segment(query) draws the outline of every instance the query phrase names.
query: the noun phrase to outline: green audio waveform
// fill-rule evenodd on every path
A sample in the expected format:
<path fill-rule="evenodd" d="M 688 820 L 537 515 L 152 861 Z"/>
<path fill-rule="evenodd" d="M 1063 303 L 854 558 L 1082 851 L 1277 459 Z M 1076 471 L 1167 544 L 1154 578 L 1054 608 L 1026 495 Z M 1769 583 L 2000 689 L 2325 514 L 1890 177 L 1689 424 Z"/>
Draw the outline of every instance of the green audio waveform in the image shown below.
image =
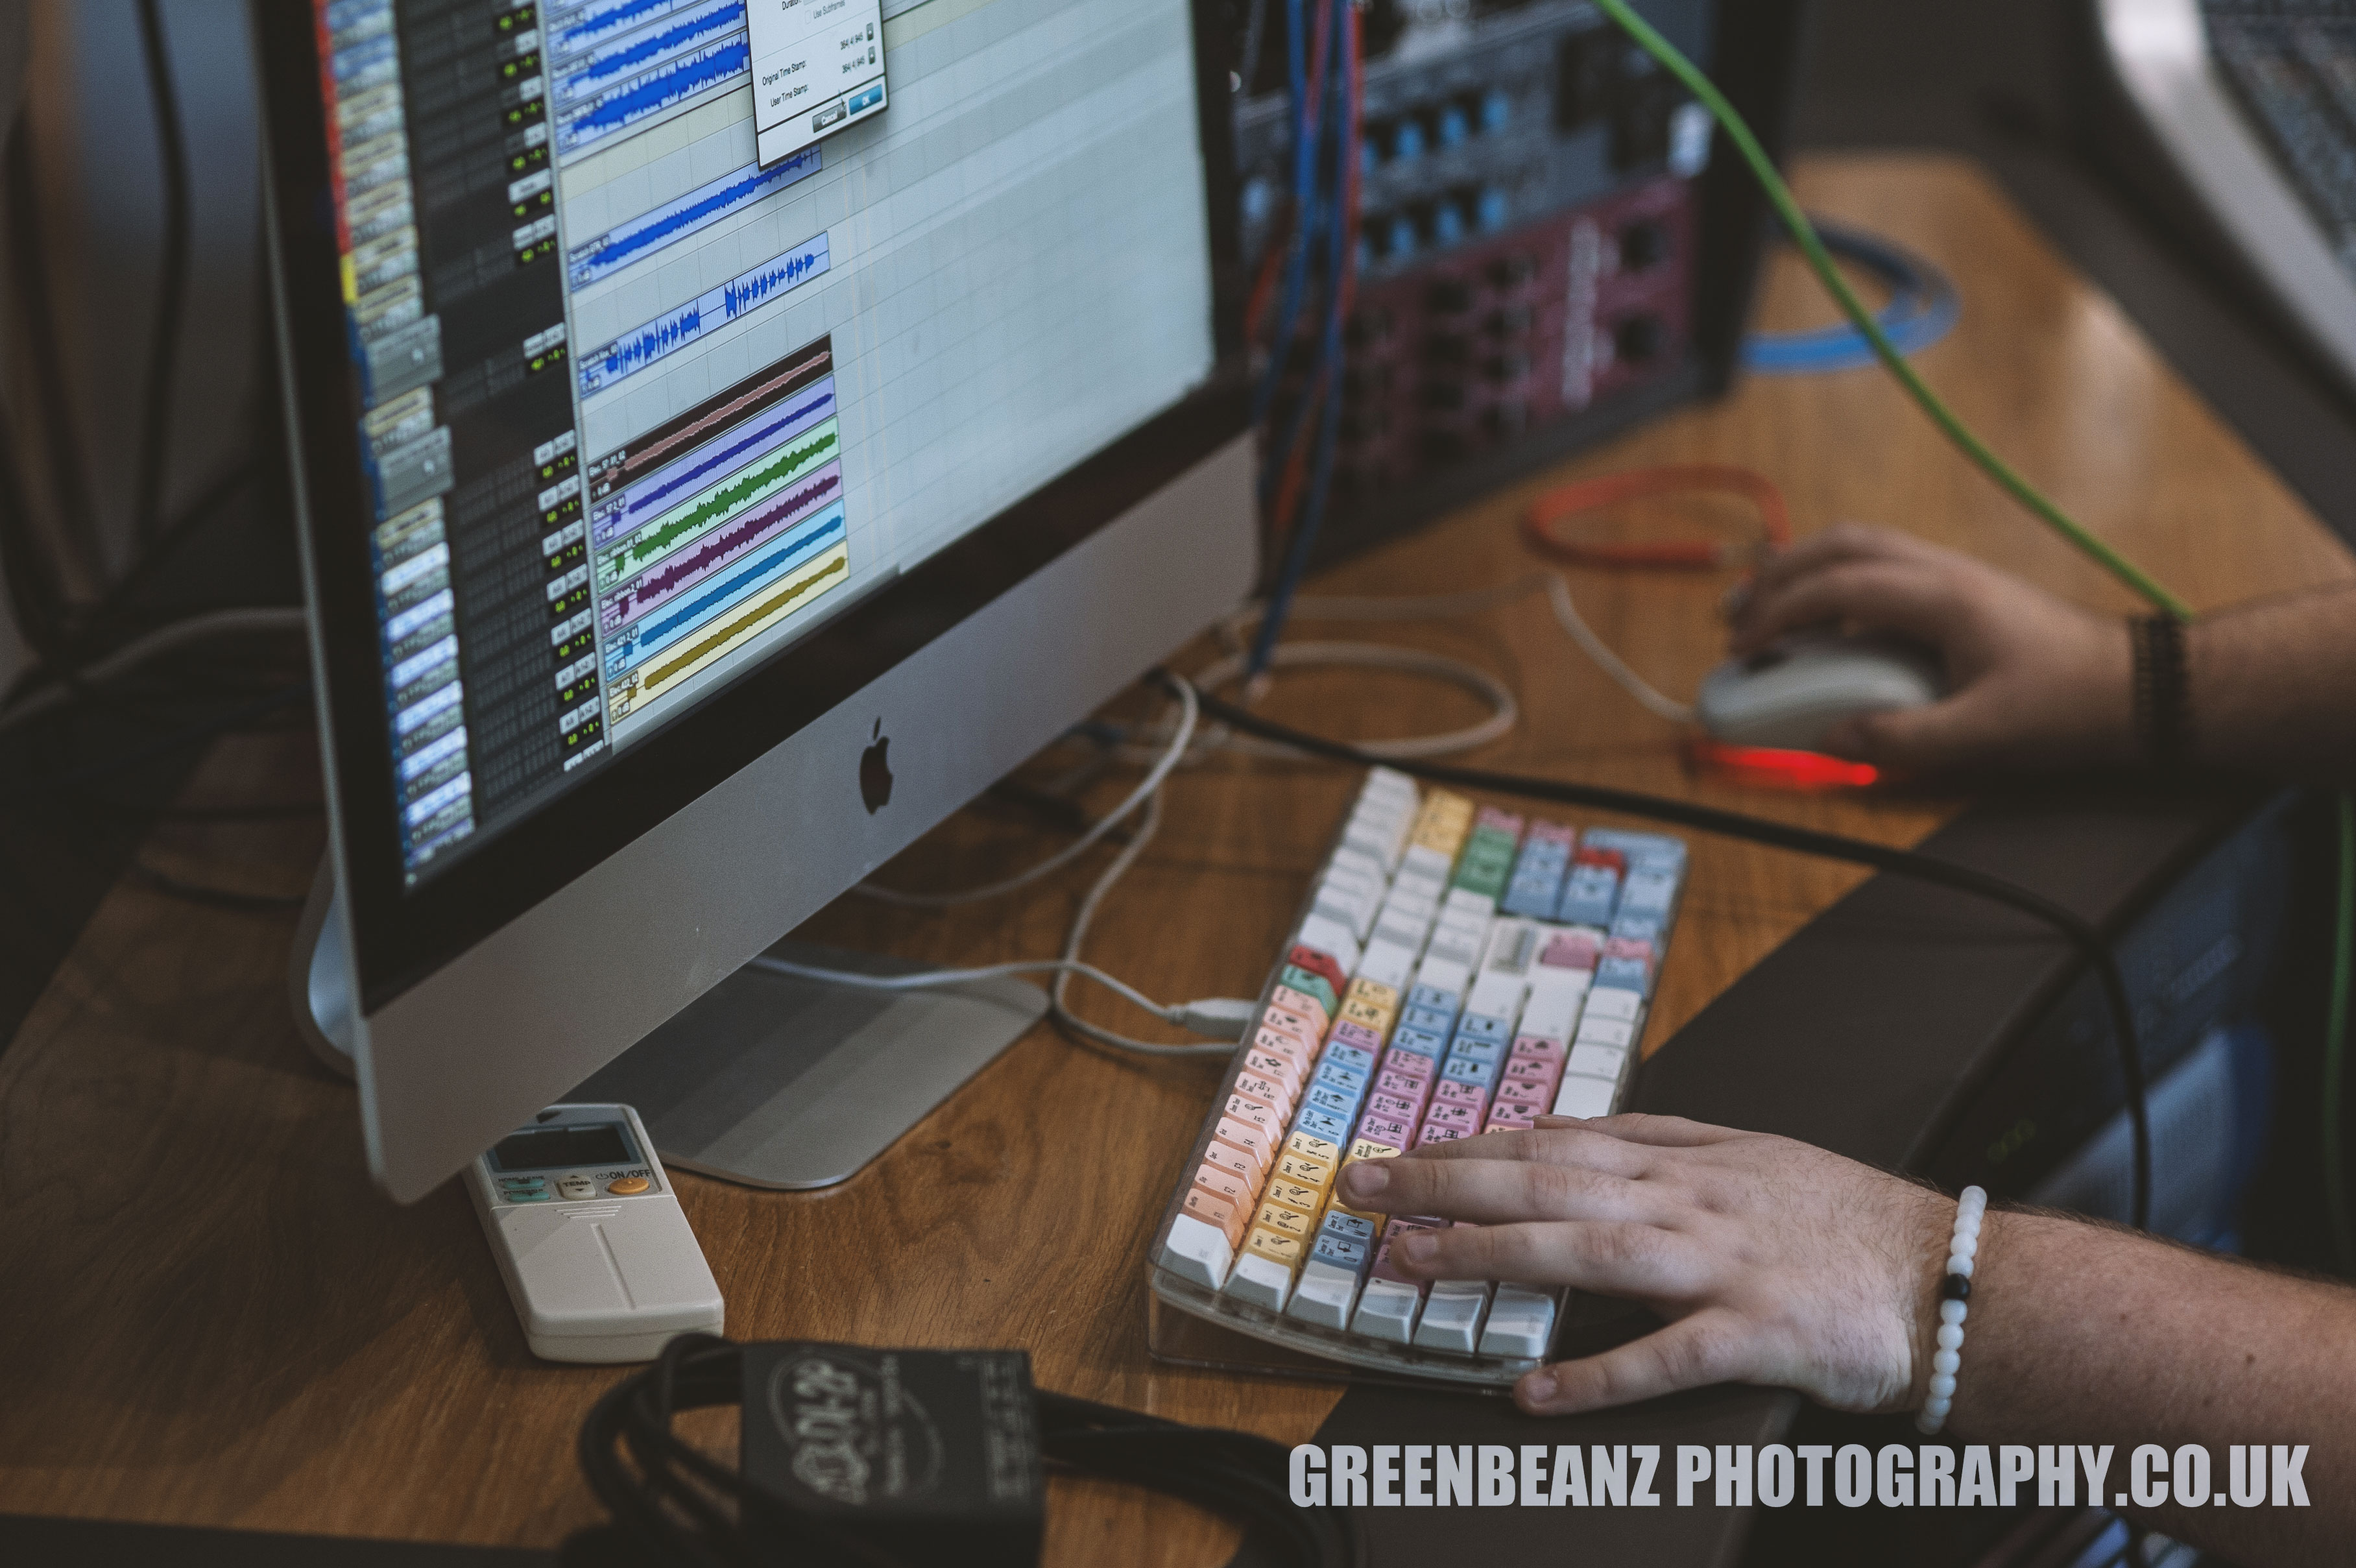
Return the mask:
<path fill-rule="evenodd" d="M 836 422 L 830 419 L 811 441 L 787 449 L 738 479 L 726 483 L 685 513 L 634 538 L 626 545 L 608 554 L 601 564 L 601 587 L 665 554 L 673 545 L 717 520 L 729 516 L 749 498 L 793 475 L 795 470 L 835 447 L 839 433 Z"/>

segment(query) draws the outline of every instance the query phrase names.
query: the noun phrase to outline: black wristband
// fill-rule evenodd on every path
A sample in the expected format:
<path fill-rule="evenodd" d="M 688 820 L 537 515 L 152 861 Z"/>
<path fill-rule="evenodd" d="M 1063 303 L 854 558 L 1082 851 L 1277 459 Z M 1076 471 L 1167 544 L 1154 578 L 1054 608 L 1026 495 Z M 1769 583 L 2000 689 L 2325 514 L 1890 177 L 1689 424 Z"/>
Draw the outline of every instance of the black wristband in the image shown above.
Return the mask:
<path fill-rule="evenodd" d="M 2135 734 L 2144 757 L 2154 765 L 2171 768 L 2182 762 L 2189 748 L 2190 717 L 2189 679 L 2183 624 L 2172 616 L 2162 614 L 2138 618 L 2129 622 L 2133 647 L 2133 718 Z"/>

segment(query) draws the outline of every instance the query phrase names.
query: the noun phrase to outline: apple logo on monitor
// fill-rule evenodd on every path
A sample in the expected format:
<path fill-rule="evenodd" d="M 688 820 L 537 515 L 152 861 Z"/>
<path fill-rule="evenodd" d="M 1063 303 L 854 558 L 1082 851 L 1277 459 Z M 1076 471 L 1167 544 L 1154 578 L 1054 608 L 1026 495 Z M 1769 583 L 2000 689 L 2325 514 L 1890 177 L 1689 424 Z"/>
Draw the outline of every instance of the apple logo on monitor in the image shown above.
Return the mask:
<path fill-rule="evenodd" d="M 888 762 L 889 737 L 882 736 L 880 716 L 875 722 L 873 744 L 862 751 L 860 761 L 859 782 L 862 800 L 869 813 L 873 815 L 890 801 L 894 779 Z"/>

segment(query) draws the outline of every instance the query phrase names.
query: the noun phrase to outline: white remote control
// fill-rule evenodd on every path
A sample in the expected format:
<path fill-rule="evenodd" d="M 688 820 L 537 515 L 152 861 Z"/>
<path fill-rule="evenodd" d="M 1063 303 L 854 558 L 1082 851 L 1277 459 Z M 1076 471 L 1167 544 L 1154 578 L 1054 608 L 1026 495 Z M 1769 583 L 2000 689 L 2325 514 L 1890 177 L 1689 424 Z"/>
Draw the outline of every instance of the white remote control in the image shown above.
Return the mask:
<path fill-rule="evenodd" d="M 551 1360 L 609 1363 L 651 1360 L 672 1337 L 690 1331 L 722 1332 L 723 1297 L 637 1112 L 626 1105 L 565 1104 L 551 1107 L 468 1165 L 466 1179 L 533 1355 Z"/>

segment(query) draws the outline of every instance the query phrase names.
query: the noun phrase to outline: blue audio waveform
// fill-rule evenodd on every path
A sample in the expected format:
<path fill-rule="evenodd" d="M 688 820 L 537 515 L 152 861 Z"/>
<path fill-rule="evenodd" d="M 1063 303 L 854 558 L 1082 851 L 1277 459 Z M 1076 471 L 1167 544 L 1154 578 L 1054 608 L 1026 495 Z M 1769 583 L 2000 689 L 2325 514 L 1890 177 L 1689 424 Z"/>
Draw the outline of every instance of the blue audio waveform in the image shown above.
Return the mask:
<path fill-rule="evenodd" d="M 693 482 L 791 426 L 805 416 L 831 403 L 835 397 L 830 376 L 819 384 L 826 389 L 788 413 L 666 480 L 662 485 L 631 496 L 626 504 L 626 513 L 634 514 Z"/>
<path fill-rule="evenodd" d="M 785 524 L 796 513 L 831 495 L 842 484 L 839 461 L 821 469 L 816 478 L 774 504 L 759 507 L 751 517 L 731 523 L 709 539 L 615 592 L 604 610 L 609 623 L 617 623 L 660 606 L 663 596 L 693 581 L 712 565 L 755 546 L 766 533 Z"/>
<path fill-rule="evenodd" d="M 621 0 L 616 4 L 591 6 L 577 14 L 577 20 L 552 23 L 549 29 L 552 55 L 562 59 L 637 24 L 669 13 L 680 0 Z"/>
<path fill-rule="evenodd" d="M 622 128 L 665 111 L 709 87 L 749 70 L 749 43 L 743 38 L 691 52 L 669 66 L 600 95 L 566 121 L 562 134 L 565 150 L 574 151 Z"/>
<path fill-rule="evenodd" d="M 756 164 L 728 174 L 582 244 L 573 252 L 569 263 L 571 281 L 575 289 L 585 286 L 643 257 L 692 234 L 733 210 L 818 171 L 821 166 L 820 147 L 814 145 L 765 171 Z"/>
<path fill-rule="evenodd" d="M 827 271 L 830 262 L 829 235 L 822 234 L 747 272 L 617 339 L 580 363 L 579 384 L 584 394 L 593 393 L 641 370 L 698 338 L 708 325 L 719 326 Z"/>
<path fill-rule="evenodd" d="M 843 534 L 845 515 L 839 501 L 825 515 L 788 533 L 775 545 L 679 606 L 651 617 L 607 645 L 607 676 L 617 676 L 736 601 L 750 596 L 766 581 L 776 576 Z"/>
<path fill-rule="evenodd" d="M 714 0 L 699 12 L 691 13 L 669 26 L 640 33 L 612 47 L 594 50 L 562 77 L 561 101 L 567 102 L 603 87 L 609 81 L 675 54 L 710 35 L 742 25 L 745 17 L 744 0 Z"/>

